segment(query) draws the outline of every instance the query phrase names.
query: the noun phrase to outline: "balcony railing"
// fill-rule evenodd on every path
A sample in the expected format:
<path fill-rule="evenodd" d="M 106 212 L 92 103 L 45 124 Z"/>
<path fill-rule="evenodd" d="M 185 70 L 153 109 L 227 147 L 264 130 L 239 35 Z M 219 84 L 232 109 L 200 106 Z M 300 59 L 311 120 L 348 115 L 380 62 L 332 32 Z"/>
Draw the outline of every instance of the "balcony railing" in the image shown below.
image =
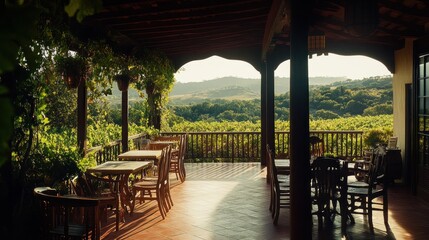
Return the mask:
<path fill-rule="evenodd" d="M 165 132 L 161 135 L 178 135 L 187 134 L 187 141 L 186 158 L 188 162 L 202 161 L 200 162 L 215 161 L 238 162 L 256 162 L 260 161 L 261 155 L 261 132 L 191 132 L 187 133 L 181 132 Z M 311 131 L 309 135 L 315 135 L 323 139 L 324 145 L 324 153 L 328 153 L 339 157 L 351 159 L 354 158 L 361 158 L 363 154 L 363 131 Z M 87 154 L 91 154 L 96 159 L 97 165 L 106 161 L 117 160 L 117 157 L 121 152 L 122 147 L 121 140 L 116 140 L 105 145 L 91 148 L 87 150 Z M 275 132 L 275 147 L 276 155 L 282 153 L 288 155 L 290 147 L 290 132 Z M 145 134 L 140 134 L 129 137 L 129 149 L 141 149 L 141 147 L 147 137 Z"/>
<path fill-rule="evenodd" d="M 121 151 L 122 147 L 122 141 L 120 140 L 115 140 L 103 146 L 98 146 L 90 148 L 86 150 L 85 154 L 94 157 L 98 165 L 99 164 L 100 164 L 107 161 L 114 161 L 118 159 L 118 155 L 123 151 Z M 128 146 L 130 150 L 137 149 L 141 149 L 144 142 L 147 138 L 147 134 L 139 134 L 131 136 L 128 139 Z"/>
<path fill-rule="evenodd" d="M 192 161 L 207 161 L 218 160 L 234 162 L 237 161 L 244 162 L 249 162 L 260 161 L 261 155 L 261 132 L 191 132 L 187 134 L 188 144 L 186 158 Z M 362 157 L 363 151 L 363 131 L 311 131 L 309 135 L 315 135 L 323 139 L 324 145 L 324 152 L 343 158 L 349 159 Z M 276 155 L 282 153 L 288 155 L 290 147 L 290 132 L 275 132 L 275 147 Z M 163 135 L 175 135 L 186 134 L 180 132 L 167 132 Z"/>

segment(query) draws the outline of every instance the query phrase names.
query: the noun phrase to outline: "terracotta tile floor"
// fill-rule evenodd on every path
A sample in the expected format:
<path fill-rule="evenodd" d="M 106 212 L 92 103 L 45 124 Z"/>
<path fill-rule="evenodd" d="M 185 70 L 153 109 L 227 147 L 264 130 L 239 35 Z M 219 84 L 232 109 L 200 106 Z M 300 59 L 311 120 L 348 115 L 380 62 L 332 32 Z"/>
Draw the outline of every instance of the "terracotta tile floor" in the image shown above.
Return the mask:
<path fill-rule="evenodd" d="M 266 239 L 289 239 L 289 209 L 282 209 L 278 226 L 273 225 L 268 207 L 269 203 L 269 187 L 266 183 L 265 172 L 258 163 L 205 163 L 190 163 L 185 165 L 187 170 L 187 180 L 183 183 L 177 182 L 172 174 L 173 183 L 172 194 L 174 205 L 163 221 L 154 201 L 136 205 L 135 214 L 126 216 L 126 223 L 120 224 L 120 230 L 116 232 L 111 217 L 102 230 L 102 239 L 154 239 L 158 240 L 167 239 L 175 240 L 210 239 L 253 239 L 257 240 Z M 375 235 L 370 235 L 365 218 L 355 214 L 356 224 L 347 226 L 347 239 L 427 239 L 429 232 L 429 204 L 411 195 L 402 186 L 396 185 L 390 189 L 389 202 L 389 220 L 391 233 L 387 234 L 381 213 L 376 211 L 374 221 Z M 337 218 L 332 227 L 320 234 L 317 225 L 317 220 L 314 216 L 312 230 L 314 239 L 341 239 L 339 218 Z"/>

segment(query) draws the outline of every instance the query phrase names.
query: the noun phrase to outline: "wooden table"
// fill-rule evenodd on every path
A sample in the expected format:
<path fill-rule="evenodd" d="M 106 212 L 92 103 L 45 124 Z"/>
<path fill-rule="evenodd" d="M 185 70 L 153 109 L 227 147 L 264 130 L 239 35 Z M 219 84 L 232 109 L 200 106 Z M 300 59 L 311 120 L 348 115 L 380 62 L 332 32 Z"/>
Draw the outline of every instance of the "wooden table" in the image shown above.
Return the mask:
<path fill-rule="evenodd" d="M 275 165 L 279 174 L 289 174 L 290 172 L 290 160 L 288 159 L 275 159 Z"/>
<path fill-rule="evenodd" d="M 159 160 L 161 156 L 162 150 L 132 150 L 118 155 L 119 160 L 152 160 L 157 161 Z"/>
<path fill-rule="evenodd" d="M 95 167 L 87 169 L 87 173 L 94 173 L 102 175 L 109 175 L 118 179 L 119 183 L 119 187 L 118 192 L 121 206 L 125 212 L 132 213 L 134 208 L 133 199 L 132 193 L 129 188 L 128 185 L 129 176 L 132 174 L 142 173 L 146 169 L 152 166 L 153 161 L 108 161 Z M 130 209 L 128 212 L 128 208 Z"/>

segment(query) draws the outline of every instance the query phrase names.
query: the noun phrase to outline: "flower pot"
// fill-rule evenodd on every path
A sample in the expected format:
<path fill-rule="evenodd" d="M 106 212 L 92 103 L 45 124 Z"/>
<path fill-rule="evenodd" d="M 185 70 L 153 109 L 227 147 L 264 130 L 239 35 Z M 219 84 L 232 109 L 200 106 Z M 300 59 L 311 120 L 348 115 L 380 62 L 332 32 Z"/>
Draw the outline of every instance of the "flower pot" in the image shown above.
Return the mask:
<path fill-rule="evenodd" d="M 118 89 L 121 91 L 127 91 L 129 86 L 130 80 L 131 82 L 131 77 L 129 75 L 125 74 L 120 74 L 115 76 L 115 80 L 117 81 Z"/>
<path fill-rule="evenodd" d="M 69 89 L 77 88 L 79 85 L 82 79 L 86 76 L 87 72 L 87 65 L 84 59 L 78 56 L 74 57 L 63 56 L 59 56 L 56 60 L 56 69 L 59 74 Z"/>
<path fill-rule="evenodd" d="M 62 75 L 62 78 L 66 84 L 66 86 L 70 89 L 74 89 L 78 87 L 82 78 L 83 77 L 75 74 L 70 74 L 66 72 L 65 71 Z"/>

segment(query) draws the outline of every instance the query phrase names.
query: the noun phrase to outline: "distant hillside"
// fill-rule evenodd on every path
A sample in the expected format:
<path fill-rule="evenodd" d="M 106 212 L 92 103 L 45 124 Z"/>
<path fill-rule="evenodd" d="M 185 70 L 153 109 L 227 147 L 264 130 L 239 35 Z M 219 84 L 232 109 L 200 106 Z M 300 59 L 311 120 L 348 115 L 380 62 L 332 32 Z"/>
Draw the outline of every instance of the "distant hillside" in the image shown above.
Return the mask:
<path fill-rule="evenodd" d="M 199 82 L 182 83 L 178 82 L 174 84 L 173 88 L 169 96 L 170 100 L 170 104 L 176 105 L 203 102 L 207 99 L 243 100 L 260 99 L 260 79 L 254 79 L 230 77 L 221 78 Z M 348 81 L 346 77 L 317 77 L 315 78 L 310 78 L 310 85 L 314 86 L 329 85 L 335 83 Z M 289 91 L 289 78 L 275 78 L 275 95 L 283 94 Z M 114 104 L 121 104 L 121 93 L 115 85 L 112 89 L 112 95 L 108 96 L 109 101 Z M 135 89 L 130 88 L 128 92 L 130 102 L 142 100 Z"/>
<path fill-rule="evenodd" d="M 199 82 L 181 83 L 179 82 L 175 84 L 170 95 L 170 103 L 180 104 L 195 103 L 203 101 L 205 99 L 213 99 L 246 100 L 260 98 L 260 79 L 250 79 L 231 77 L 226 77 L 222 78 Z M 347 81 L 347 78 L 343 77 L 318 77 L 314 78 L 310 78 L 310 85 L 328 85 L 337 82 Z M 276 95 L 285 93 L 289 91 L 289 78 L 275 78 L 275 93 Z"/>
<path fill-rule="evenodd" d="M 260 93 L 244 87 L 238 86 L 227 86 L 223 88 L 210 89 L 204 90 L 199 90 L 198 92 L 188 91 L 183 91 L 185 94 L 175 95 L 170 94 L 170 103 L 175 104 L 181 104 L 198 103 L 206 101 L 208 99 L 214 99 L 237 100 L 249 100 L 257 98 L 260 98 Z"/>
<path fill-rule="evenodd" d="M 112 88 L 112 95 L 108 95 L 107 98 L 112 104 L 121 104 L 122 99 L 122 95 L 121 91 L 117 88 L 116 83 Z M 138 91 L 130 87 L 128 91 L 128 96 L 129 102 L 133 102 L 140 101 L 143 99 L 139 97 Z"/>

